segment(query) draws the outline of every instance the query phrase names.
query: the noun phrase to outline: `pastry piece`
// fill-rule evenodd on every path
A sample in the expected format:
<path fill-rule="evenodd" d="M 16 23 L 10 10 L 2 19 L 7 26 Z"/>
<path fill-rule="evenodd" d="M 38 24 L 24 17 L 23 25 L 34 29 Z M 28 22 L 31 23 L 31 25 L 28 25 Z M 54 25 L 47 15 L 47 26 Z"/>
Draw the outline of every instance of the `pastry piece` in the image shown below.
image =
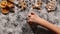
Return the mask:
<path fill-rule="evenodd" d="M 38 0 L 37 4 L 38 6 L 42 6 L 42 0 L 40 3 Z"/>
<path fill-rule="evenodd" d="M 33 9 L 41 10 L 41 8 L 39 7 L 37 7 L 33 5 L 32 6 Z"/>
<path fill-rule="evenodd" d="M 55 10 L 56 8 L 56 2 L 57 1 L 54 0 L 50 1 L 47 5 L 46 3 L 46 7 L 49 12 Z"/>
<path fill-rule="evenodd" d="M 27 7 L 27 6 L 26 2 L 21 2 L 20 4 L 19 2 L 19 7 L 21 10 L 25 10 Z"/>
<path fill-rule="evenodd" d="M 7 0 L 3 0 L 0 5 L 1 8 L 2 6 L 2 13 L 4 14 L 8 14 L 11 10 L 9 9 L 12 9 L 12 13 L 13 12 L 13 8 L 14 6 L 13 1 Z"/>
<path fill-rule="evenodd" d="M 2 13 L 4 14 L 8 14 L 9 12 L 9 10 L 8 10 L 4 8 L 3 10 L 2 8 Z"/>
<path fill-rule="evenodd" d="M 39 1 L 34 5 L 32 5 L 33 10 L 34 9 L 41 10 L 42 2 L 41 0 L 41 2 Z"/>
<path fill-rule="evenodd" d="M 8 0 L 6 1 L 14 2 L 14 0 Z"/>
<path fill-rule="evenodd" d="M 9 2 L 7 2 L 7 6 L 10 8 L 14 7 L 14 4 L 13 4 Z"/>
<path fill-rule="evenodd" d="M 2 8 L 5 8 L 7 4 L 7 1 L 2 1 L 0 4 L 1 9 Z"/>

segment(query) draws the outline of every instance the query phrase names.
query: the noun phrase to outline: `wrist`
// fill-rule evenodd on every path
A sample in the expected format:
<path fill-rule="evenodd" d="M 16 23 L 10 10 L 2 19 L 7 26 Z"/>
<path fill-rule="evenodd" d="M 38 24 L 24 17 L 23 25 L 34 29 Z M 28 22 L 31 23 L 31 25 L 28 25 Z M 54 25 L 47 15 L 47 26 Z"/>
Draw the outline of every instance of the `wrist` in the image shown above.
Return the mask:
<path fill-rule="evenodd" d="M 42 20 L 42 18 L 38 18 L 37 21 L 38 24 L 40 24 Z"/>

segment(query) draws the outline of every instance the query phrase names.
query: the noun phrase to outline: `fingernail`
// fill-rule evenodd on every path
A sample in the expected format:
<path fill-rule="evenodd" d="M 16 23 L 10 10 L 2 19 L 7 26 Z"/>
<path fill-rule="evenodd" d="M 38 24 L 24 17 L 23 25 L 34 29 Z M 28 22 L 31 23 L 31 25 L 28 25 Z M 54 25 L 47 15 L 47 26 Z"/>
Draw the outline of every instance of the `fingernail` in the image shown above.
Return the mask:
<path fill-rule="evenodd" d="M 30 17 L 32 16 L 27 16 Z"/>
<path fill-rule="evenodd" d="M 34 15 L 34 13 L 31 13 L 31 15 Z"/>

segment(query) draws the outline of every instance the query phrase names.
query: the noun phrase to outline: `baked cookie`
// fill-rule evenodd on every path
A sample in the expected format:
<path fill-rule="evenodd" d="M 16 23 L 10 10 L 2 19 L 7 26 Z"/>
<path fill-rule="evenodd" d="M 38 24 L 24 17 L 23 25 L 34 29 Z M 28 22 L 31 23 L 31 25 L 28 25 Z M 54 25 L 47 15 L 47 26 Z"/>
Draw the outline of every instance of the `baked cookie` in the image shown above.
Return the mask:
<path fill-rule="evenodd" d="M 7 1 L 2 1 L 0 4 L 1 9 L 2 8 L 5 8 L 7 5 Z"/>
<path fill-rule="evenodd" d="M 47 5 L 46 3 L 46 7 L 49 12 L 55 10 L 56 8 L 56 0 L 54 0 L 50 1 Z"/>

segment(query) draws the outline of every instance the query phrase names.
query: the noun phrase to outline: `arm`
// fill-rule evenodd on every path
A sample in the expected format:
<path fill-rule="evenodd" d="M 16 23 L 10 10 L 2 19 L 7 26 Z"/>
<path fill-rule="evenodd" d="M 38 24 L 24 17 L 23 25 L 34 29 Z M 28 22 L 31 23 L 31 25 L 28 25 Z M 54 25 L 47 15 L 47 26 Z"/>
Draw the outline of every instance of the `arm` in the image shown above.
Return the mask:
<path fill-rule="evenodd" d="M 40 24 L 45 27 L 49 29 L 50 29 L 58 34 L 60 34 L 60 28 L 57 27 L 53 24 L 52 24 L 45 20 L 41 18 L 42 19 L 38 19 L 37 23 L 38 21 L 38 24 Z"/>
<path fill-rule="evenodd" d="M 53 24 L 52 24 L 45 20 L 41 18 L 33 12 L 31 12 L 28 16 L 28 22 L 34 22 L 39 24 L 49 29 L 50 29 L 58 34 L 60 34 L 60 28 L 57 27 Z"/>

